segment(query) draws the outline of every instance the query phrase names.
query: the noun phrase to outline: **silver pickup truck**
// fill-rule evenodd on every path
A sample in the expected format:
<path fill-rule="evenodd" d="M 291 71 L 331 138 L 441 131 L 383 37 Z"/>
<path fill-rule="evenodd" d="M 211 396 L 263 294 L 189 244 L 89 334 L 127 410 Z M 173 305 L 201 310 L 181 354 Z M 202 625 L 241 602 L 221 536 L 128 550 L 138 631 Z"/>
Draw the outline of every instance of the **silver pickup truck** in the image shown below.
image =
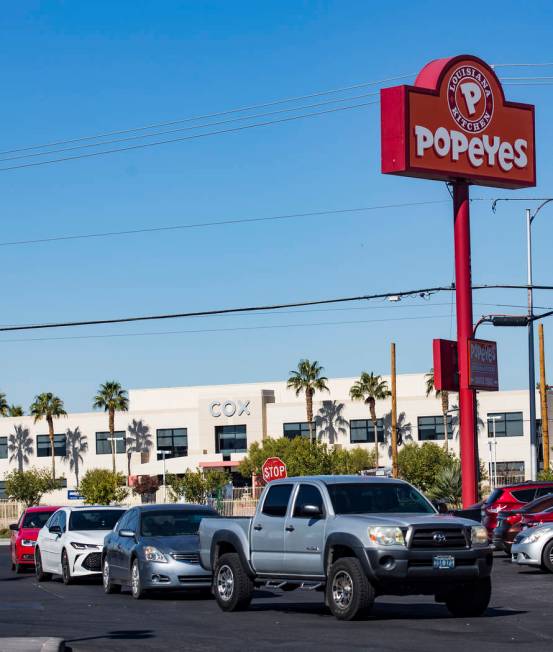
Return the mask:
<path fill-rule="evenodd" d="M 433 594 L 438 602 L 444 602 L 452 615 L 461 617 L 478 616 L 484 613 L 490 600 L 493 557 L 485 528 L 469 520 L 440 514 L 420 492 L 404 481 L 386 478 L 354 476 L 307 476 L 269 482 L 264 490 L 253 518 L 202 519 L 199 530 L 201 566 L 213 572 L 213 592 L 220 607 L 226 611 L 245 609 L 250 603 L 254 587 L 263 584 L 289 590 L 303 586 L 324 591 L 326 604 L 337 618 L 347 620 L 367 616 L 377 595 Z"/>

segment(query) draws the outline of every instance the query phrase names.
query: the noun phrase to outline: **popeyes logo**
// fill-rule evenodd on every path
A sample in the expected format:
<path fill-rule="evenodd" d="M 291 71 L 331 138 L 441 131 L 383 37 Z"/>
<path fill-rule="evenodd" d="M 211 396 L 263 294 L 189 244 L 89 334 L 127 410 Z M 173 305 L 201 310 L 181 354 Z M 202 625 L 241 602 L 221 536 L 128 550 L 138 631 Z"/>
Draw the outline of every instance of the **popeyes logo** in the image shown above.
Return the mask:
<path fill-rule="evenodd" d="M 500 83 L 493 70 L 478 58 L 466 55 L 449 59 L 436 60 L 425 66 L 418 76 L 414 86 L 400 86 L 381 90 L 382 150 L 382 172 L 441 180 L 463 179 L 476 184 L 512 188 L 535 186 L 534 106 L 506 101 Z"/>

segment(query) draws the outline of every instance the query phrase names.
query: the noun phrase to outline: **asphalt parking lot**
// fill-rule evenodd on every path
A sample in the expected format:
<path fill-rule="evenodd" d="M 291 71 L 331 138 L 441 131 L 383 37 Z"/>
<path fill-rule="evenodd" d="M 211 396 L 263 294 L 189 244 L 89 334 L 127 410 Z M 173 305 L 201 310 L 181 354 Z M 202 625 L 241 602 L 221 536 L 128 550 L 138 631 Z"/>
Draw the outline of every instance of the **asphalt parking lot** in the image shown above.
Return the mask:
<path fill-rule="evenodd" d="M 492 603 L 485 617 L 472 619 L 452 619 L 443 606 L 425 597 L 403 598 L 379 598 L 369 621 L 348 623 L 336 621 L 324 608 L 320 593 L 303 591 L 285 593 L 260 590 L 246 613 L 223 614 L 213 600 L 180 594 L 162 595 L 141 601 L 132 600 L 129 593 L 105 596 L 99 581 L 89 581 L 66 587 L 58 579 L 38 586 L 33 574 L 16 575 L 10 570 L 8 548 L 3 546 L 0 550 L 0 638 L 15 636 L 59 636 L 65 639 L 69 648 L 75 651 L 102 650 L 242 650 L 352 650 L 469 651 L 514 649 L 525 651 L 550 649 L 553 644 L 553 576 L 536 571 L 514 568 L 504 556 L 498 555 L 495 561 Z"/>

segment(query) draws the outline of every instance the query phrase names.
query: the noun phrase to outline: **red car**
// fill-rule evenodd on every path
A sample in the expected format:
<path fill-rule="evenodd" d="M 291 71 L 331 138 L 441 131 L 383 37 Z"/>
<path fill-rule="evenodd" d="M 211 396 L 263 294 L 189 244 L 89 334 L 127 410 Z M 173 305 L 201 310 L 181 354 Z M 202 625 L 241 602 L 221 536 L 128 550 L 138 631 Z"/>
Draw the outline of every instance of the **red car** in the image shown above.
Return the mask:
<path fill-rule="evenodd" d="M 56 506 L 40 506 L 36 507 L 29 507 L 22 514 L 17 524 L 10 525 L 11 534 L 10 541 L 10 548 L 12 569 L 19 573 L 23 571 L 25 567 L 34 567 L 34 548 L 39 531 L 45 524 L 53 512 L 57 511 L 60 508 Z"/>
<path fill-rule="evenodd" d="M 522 527 L 532 527 L 547 523 L 553 523 L 553 507 L 542 512 L 531 514 L 526 514 L 522 517 L 521 522 Z"/>
<path fill-rule="evenodd" d="M 502 511 L 519 509 L 524 505 L 540 497 L 553 492 L 553 482 L 549 481 L 539 481 L 535 482 L 525 482 L 494 489 L 482 506 L 482 523 L 487 529 L 490 542 L 492 541 L 493 531 L 497 525 L 497 514 Z"/>

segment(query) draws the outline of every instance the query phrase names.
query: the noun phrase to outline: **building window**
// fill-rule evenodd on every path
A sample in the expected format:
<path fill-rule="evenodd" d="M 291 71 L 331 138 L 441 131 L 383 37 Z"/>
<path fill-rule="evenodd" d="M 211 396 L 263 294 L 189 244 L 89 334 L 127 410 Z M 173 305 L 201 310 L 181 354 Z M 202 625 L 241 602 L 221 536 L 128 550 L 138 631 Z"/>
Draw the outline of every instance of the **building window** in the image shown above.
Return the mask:
<path fill-rule="evenodd" d="M 112 443 L 110 439 L 110 432 L 96 432 L 96 454 L 100 455 L 103 454 L 112 454 Z M 115 439 L 115 451 L 118 455 L 126 452 L 125 431 L 115 431 L 113 435 Z"/>
<path fill-rule="evenodd" d="M 488 433 L 488 437 L 493 437 L 494 431 L 494 421 L 495 423 L 495 436 L 500 437 L 523 436 L 523 416 L 522 412 L 506 412 L 501 413 L 488 413 L 487 417 Z"/>
<path fill-rule="evenodd" d="M 374 443 L 375 441 L 374 427 L 371 420 L 358 419 L 356 420 L 350 420 L 350 443 Z M 385 443 L 385 438 L 384 427 L 382 419 L 377 419 L 377 434 L 379 443 Z"/>
<path fill-rule="evenodd" d="M 49 435 L 37 435 L 37 457 L 50 457 L 52 453 Z M 54 455 L 62 457 L 66 455 L 66 438 L 65 434 L 54 434 Z"/>
<path fill-rule="evenodd" d="M 0 437 L 0 459 L 6 459 L 8 456 L 8 438 L 6 437 Z"/>
<path fill-rule="evenodd" d="M 246 425 L 224 425 L 215 427 L 215 441 L 216 453 L 221 453 L 224 455 L 229 455 L 233 453 L 238 453 L 247 452 L 247 446 Z"/>
<path fill-rule="evenodd" d="M 0 481 L 0 499 L 7 499 L 7 496 L 5 492 L 5 481 Z"/>
<path fill-rule="evenodd" d="M 426 416 L 418 417 L 418 437 L 419 441 L 435 441 L 444 440 L 444 420 L 442 415 L 438 416 Z M 452 415 L 447 415 L 447 421 L 448 439 L 452 439 L 453 435 Z"/>
<path fill-rule="evenodd" d="M 165 459 L 188 456 L 187 428 L 174 428 L 172 429 L 157 429 L 157 456 L 159 460 L 163 458 L 159 451 L 166 451 Z"/>
<path fill-rule="evenodd" d="M 309 438 L 310 434 L 309 431 L 309 422 L 298 422 L 294 423 L 283 423 L 283 436 L 287 438 L 292 439 L 296 437 L 301 436 Z M 314 421 L 312 423 L 312 430 L 313 436 L 315 436 L 316 430 Z"/>

